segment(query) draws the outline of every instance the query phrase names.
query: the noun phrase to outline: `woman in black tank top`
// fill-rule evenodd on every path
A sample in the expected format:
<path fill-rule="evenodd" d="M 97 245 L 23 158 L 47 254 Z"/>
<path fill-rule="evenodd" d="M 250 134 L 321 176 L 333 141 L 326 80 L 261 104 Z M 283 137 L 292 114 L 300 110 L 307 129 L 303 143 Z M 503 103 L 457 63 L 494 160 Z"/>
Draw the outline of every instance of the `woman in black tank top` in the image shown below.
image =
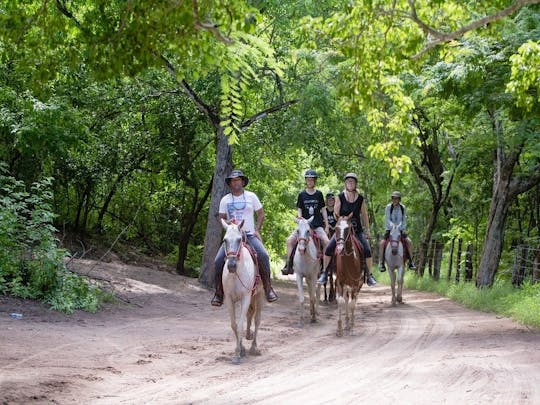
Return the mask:
<path fill-rule="evenodd" d="M 374 286 L 376 282 L 371 273 L 372 265 L 372 256 L 370 246 L 367 240 L 370 238 L 369 225 L 369 221 L 365 204 L 364 197 L 356 190 L 358 178 L 355 173 L 349 173 L 344 177 L 345 185 L 345 189 L 338 196 L 334 209 L 338 216 L 346 216 L 351 215 L 351 221 L 355 229 L 355 235 L 362 245 L 365 257 L 368 277 L 367 282 L 369 286 Z M 327 277 L 327 268 L 334 253 L 336 243 L 335 236 L 333 236 L 326 249 L 324 257 L 323 271 L 318 281 L 319 284 L 325 284 Z M 366 228 L 365 233 L 362 225 L 363 223 Z"/>

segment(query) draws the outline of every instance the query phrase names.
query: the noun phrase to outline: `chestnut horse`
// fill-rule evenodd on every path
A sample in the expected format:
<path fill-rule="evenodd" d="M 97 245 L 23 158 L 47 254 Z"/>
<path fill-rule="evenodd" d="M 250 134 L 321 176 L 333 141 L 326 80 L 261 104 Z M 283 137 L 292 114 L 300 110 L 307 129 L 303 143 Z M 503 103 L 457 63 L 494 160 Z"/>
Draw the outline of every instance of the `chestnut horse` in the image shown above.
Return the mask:
<path fill-rule="evenodd" d="M 253 339 L 249 354 L 254 355 L 260 355 L 257 345 L 257 334 L 261 319 L 261 312 L 264 301 L 260 283 L 255 283 L 258 273 L 253 259 L 247 246 L 243 241 L 243 235 L 242 228 L 244 221 L 239 224 L 230 223 L 222 219 L 222 225 L 226 231 L 223 240 L 226 256 L 223 272 L 222 280 L 224 295 L 224 301 L 228 309 L 232 329 L 236 339 L 236 345 L 235 354 L 232 359 L 233 364 L 239 364 L 241 357 L 245 356 L 245 349 L 242 342 L 244 329 L 244 320 L 247 318 L 246 339 Z M 240 311 L 238 319 L 236 317 L 236 305 L 239 301 Z M 254 320 L 254 332 L 250 330 L 252 320 Z"/>
<path fill-rule="evenodd" d="M 334 255 L 336 266 L 336 293 L 338 304 L 338 322 L 336 335 L 339 337 L 343 336 L 343 329 L 348 330 L 350 335 L 354 335 L 354 313 L 358 294 L 364 282 L 363 251 L 360 243 L 354 235 L 354 230 L 349 217 L 339 217 L 335 227 L 335 233 L 336 247 Z M 342 325 L 342 314 L 345 314 L 345 329 Z"/>

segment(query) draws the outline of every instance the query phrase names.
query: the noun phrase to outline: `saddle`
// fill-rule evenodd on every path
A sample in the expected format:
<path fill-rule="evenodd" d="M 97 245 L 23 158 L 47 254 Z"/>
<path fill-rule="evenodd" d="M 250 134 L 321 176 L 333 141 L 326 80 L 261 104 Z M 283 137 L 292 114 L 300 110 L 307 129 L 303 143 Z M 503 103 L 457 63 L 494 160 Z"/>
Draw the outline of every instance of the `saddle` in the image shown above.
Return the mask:
<path fill-rule="evenodd" d="M 247 239 L 244 232 L 243 237 L 242 245 L 247 249 L 251 256 L 254 262 L 256 271 L 255 280 L 255 281 L 252 292 L 252 296 L 254 295 L 256 291 L 258 286 L 262 283 L 262 279 L 259 271 L 258 258 L 257 254 L 253 248 L 247 243 Z"/>

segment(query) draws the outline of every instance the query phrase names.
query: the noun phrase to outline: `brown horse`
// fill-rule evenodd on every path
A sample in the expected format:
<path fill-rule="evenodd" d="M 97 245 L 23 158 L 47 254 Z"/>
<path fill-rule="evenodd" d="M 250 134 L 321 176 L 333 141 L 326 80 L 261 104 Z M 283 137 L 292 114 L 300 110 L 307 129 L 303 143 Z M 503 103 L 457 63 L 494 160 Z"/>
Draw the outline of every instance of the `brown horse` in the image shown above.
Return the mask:
<path fill-rule="evenodd" d="M 363 253 L 361 245 L 354 235 L 354 230 L 349 217 L 340 217 L 337 221 L 335 228 L 336 249 L 335 250 L 336 276 L 336 292 L 338 304 L 338 322 L 336 336 L 343 337 L 343 329 L 347 330 L 351 336 L 354 334 L 354 313 L 358 294 L 364 282 Z M 342 325 L 342 313 L 345 313 L 345 329 Z"/>

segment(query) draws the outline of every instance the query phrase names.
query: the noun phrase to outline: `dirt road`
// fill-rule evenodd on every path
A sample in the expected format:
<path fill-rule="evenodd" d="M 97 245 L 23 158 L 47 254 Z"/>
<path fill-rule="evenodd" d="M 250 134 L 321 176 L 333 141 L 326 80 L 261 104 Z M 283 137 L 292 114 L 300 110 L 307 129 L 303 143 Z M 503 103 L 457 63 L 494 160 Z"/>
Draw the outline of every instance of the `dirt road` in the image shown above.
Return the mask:
<path fill-rule="evenodd" d="M 109 305 L 97 314 L 78 312 L 72 315 L 53 313 L 36 304 L 0 296 L 0 404 L 54 403 L 65 404 L 323 404 L 533 404 L 540 404 L 540 333 L 500 317 L 466 309 L 446 299 L 427 293 L 405 290 L 403 306 L 391 307 L 388 286 L 363 287 L 357 307 L 357 335 L 340 338 L 335 337 L 337 305 L 320 305 L 320 323 L 299 328 L 296 289 L 292 277 L 274 283 L 280 299 L 264 308 L 259 340 L 262 356 L 245 358 L 240 365 L 233 365 L 230 360 L 235 348 L 226 309 L 210 307 L 211 293 L 192 280 L 163 271 L 117 263 L 99 263 L 92 272 L 113 281 L 120 295 L 132 304 Z M 96 263 L 80 259 L 74 266 L 83 271 Z M 19 320 L 9 317 L 12 312 L 22 312 L 23 318 Z"/>

